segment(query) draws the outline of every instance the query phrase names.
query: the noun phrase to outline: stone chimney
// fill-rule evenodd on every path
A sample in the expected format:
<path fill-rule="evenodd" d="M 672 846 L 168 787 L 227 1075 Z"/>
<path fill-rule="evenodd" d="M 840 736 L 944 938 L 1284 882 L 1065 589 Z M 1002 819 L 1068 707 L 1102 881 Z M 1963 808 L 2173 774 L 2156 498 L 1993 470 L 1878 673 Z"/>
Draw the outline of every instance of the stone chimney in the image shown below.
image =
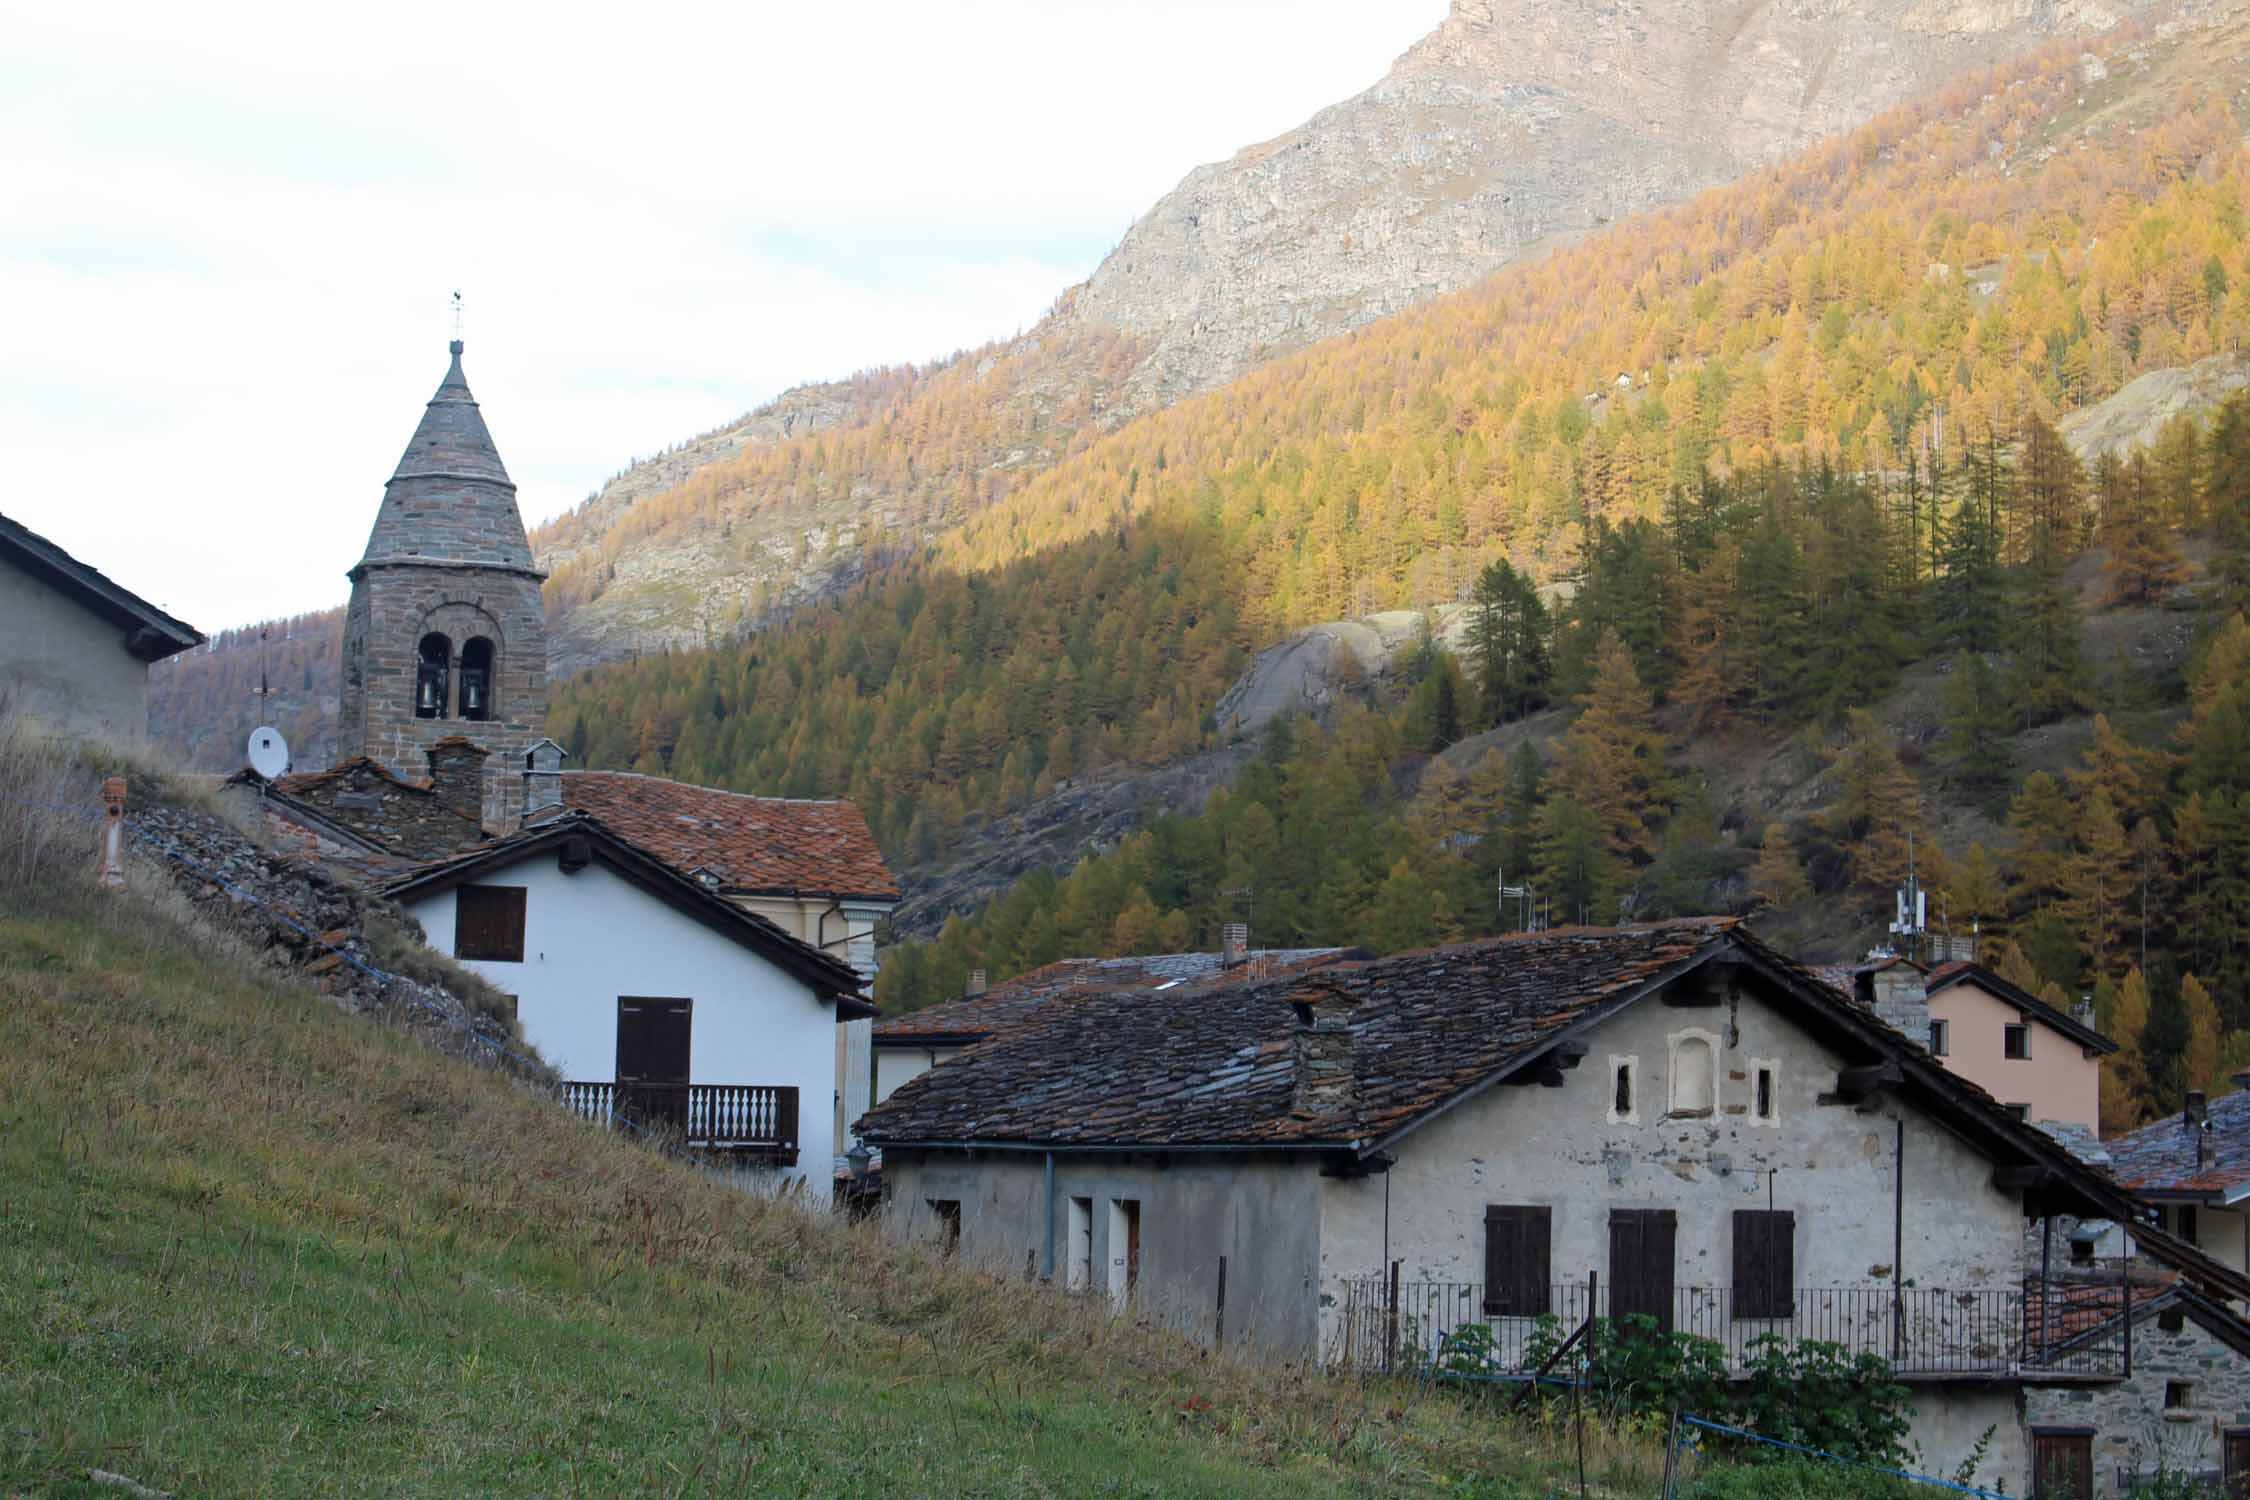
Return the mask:
<path fill-rule="evenodd" d="M 2207 1165 L 2211 1129 L 2206 1094 L 2200 1090 L 2191 1090 L 2187 1094 L 2182 1124 L 2195 1135 L 2197 1171 L 2202 1171 Z"/>
<path fill-rule="evenodd" d="M 971 998 L 983 995 L 988 990 L 988 972 L 982 968 L 969 970 L 964 993 L 966 997 Z"/>
<path fill-rule="evenodd" d="M 435 741 L 427 751 L 432 789 L 441 805 L 477 825 L 482 826 L 485 803 L 483 765 L 489 751 L 461 736 L 448 736 Z"/>
<path fill-rule="evenodd" d="M 1249 941 L 1247 923 L 1228 923 L 1223 926 L 1221 951 L 1222 967 L 1229 969 L 1238 967 L 1247 962 L 1249 954 Z"/>
<path fill-rule="evenodd" d="M 1321 1117 L 1350 1111 L 1355 1095 L 1352 1038 L 1348 1023 L 1355 1001 L 1348 995 L 1326 986 L 1307 989 L 1290 998 L 1298 1023 L 1294 1039 L 1292 1108 L 1295 1115 Z"/>
<path fill-rule="evenodd" d="M 2090 1029 L 2096 1026 L 2096 1010 L 2094 1001 L 2091 995 L 2084 995 L 2072 1008 L 2073 1018 L 2080 1024 Z"/>
<path fill-rule="evenodd" d="M 1930 1034 L 1930 1015 L 1925 976 L 1913 964 L 1902 960 L 1889 963 L 1872 975 L 1873 1009 L 1880 1020 L 1919 1045 L 1928 1046 Z"/>

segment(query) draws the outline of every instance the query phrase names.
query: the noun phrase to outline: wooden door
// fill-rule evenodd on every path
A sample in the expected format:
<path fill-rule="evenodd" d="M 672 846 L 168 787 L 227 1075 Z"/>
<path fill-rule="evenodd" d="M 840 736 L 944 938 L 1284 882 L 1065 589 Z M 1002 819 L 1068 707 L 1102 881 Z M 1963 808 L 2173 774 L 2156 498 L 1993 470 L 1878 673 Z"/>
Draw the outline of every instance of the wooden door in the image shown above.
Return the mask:
<path fill-rule="evenodd" d="M 1618 1322 L 1639 1313 L 1653 1319 L 1660 1330 L 1668 1334 L 1673 1328 L 1676 1215 L 1672 1210 L 1612 1210 L 1610 1217 L 1610 1316 Z"/>
<path fill-rule="evenodd" d="M 641 1127 L 685 1132 L 687 1126 L 692 1001 L 682 998 L 619 997 L 618 1006 L 616 1073 L 620 1112 Z"/>
<path fill-rule="evenodd" d="M 2091 1430 L 2041 1431 L 2035 1429 L 2032 1435 L 2033 1474 L 2031 1494 L 2034 1500 L 2091 1500 L 2095 1490 Z"/>
<path fill-rule="evenodd" d="M 2224 1435 L 2224 1447 L 2223 1451 L 2225 1492 L 2229 1497 L 2250 1497 L 2250 1429 L 2230 1429 Z"/>

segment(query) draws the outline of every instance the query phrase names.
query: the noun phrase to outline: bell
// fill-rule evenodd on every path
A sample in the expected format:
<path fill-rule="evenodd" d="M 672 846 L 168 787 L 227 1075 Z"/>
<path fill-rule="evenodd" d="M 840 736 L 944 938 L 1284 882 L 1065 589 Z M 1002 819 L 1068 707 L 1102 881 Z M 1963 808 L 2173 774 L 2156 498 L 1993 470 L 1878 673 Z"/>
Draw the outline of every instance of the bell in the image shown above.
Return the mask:
<path fill-rule="evenodd" d="M 464 685 L 464 714 L 469 717 L 482 717 L 484 705 L 484 686 L 481 674 L 470 674 L 465 676 Z"/>
<path fill-rule="evenodd" d="M 425 713 L 434 712 L 437 706 L 436 699 L 436 685 L 432 675 L 425 674 L 420 679 L 419 688 L 418 707 Z"/>

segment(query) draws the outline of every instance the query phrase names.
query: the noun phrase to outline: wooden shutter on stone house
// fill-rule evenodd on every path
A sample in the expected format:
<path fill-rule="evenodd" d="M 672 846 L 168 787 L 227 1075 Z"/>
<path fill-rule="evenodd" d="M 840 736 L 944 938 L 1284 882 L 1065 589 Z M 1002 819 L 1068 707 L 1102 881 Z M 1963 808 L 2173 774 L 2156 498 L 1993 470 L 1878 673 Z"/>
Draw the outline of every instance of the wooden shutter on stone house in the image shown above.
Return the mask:
<path fill-rule="evenodd" d="M 1794 1214 L 1789 1211 L 1738 1210 L 1733 1213 L 1733 1317 L 1740 1319 L 1787 1319 L 1794 1315 Z"/>
<path fill-rule="evenodd" d="M 1541 1316 L 1550 1312 L 1551 1209 L 1547 1206 L 1491 1205 L 1486 1210 L 1485 1288 L 1483 1306 L 1484 1316 Z"/>

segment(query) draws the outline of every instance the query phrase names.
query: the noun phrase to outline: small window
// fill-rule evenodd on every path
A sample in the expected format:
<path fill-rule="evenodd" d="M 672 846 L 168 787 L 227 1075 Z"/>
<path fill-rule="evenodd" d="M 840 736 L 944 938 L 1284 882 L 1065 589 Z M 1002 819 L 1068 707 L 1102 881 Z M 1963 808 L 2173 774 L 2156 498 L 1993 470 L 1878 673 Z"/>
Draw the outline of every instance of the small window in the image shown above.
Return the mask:
<path fill-rule="evenodd" d="M 944 1200 L 932 1199 L 927 1201 L 938 1223 L 940 1243 L 945 1254 L 950 1255 L 956 1254 L 960 1248 L 962 1229 L 961 1203 L 957 1200 Z"/>
<path fill-rule="evenodd" d="M 2169 1412 L 2177 1412 L 2186 1411 L 2192 1407 L 2194 1388 L 2191 1382 L 2180 1380 L 2167 1380 L 2165 1390 L 2165 1409 Z"/>
<path fill-rule="evenodd" d="M 2071 1263 L 2076 1266 L 2092 1266 L 2095 1262 L 2096 1243 L 2090 1239 L 2074 1238 L 2070 1243 L 2069 1251 Z"/>
<path fill-rule="evenodd" d="M 2176 1235 L 2192 1245 L 2198 1242 L 2198 1208 L 2190 1203 L 2175 1206 L 2171 1213 L 2171 1228 Z"/>
<path fill-rule="evenodd" d="M 2004 1057 L 2011 1060 L 2029 1060 L 2031 1056 L 2030 1030 L 2026 1023 L 2011 1023 L 2004 1027 Z"/>
<path fill-rule="evenodd" d="M 2028 1120 L 2030 1105 L 2025 1102 L 2011 1102 L 2003 1106 L 2016 1120 Z"/>
<path fill-rule="evenodd" d="M 520 1006 L 519 997 L 513 994 L 503 994 L 499 996 L 500 1003 L 499 1017 L 513 1023 L 518 1020 Z"/>
<path fill-rule="evenodd" d="M 508 962 L 522 962 L 524 954 L 526 887 L 464 885 L 457 890 L 454 956 L 461 959 Z"/>
<path fill-rule="evenodd" d="M 1933 1019 L 1930 1023 L 1930 1049 L 1933 1055 L 1940 1058 L 1949 1056 L 1949 1022 L 1942 1019 Z"/>
<path fill-rule="evenodd" d="M 1777 1119 L 1776 1070 L 1772 1064 L 1759 1064 L 1755 1071 L 1754 1096 L 1754 1119 L 1765 1122 L 1773 1122 Z"/>
<path fill-rule="evenodd" d="M 1634 1109 L 1634 1092 L 1633 1065 L 1629 1062 L 1619 1062 L 1615 1068 L 1614 1077 L 1612 1111 L 1619 1118 L 1630 1117 Z"/>

